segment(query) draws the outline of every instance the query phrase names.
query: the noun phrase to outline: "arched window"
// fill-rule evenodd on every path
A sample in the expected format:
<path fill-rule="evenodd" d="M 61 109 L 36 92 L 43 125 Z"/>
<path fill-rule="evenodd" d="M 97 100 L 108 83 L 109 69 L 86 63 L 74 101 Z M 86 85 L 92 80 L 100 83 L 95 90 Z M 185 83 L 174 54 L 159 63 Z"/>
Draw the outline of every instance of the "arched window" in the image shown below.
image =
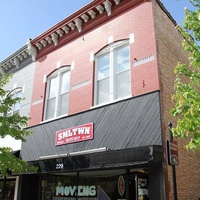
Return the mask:
<path fill-rule="evenodd" d="M 113 101 L 114 100 L 120 99 L 130 95 L 131 93 L 130 69 L 130 62 L 129 43 L 126 39 L 125 41 L 116 42 L 108 45 L 97 54 L 95 58 L 95 97 L 94 101 L 96 105 Z"/>
<path fill-rule="evenodd" d="M 14 88 L 14 89 L 10 91 L 8 95 L 10 95 L 13 99 L 16 98 L 21 98 L 22 96 L 22 91 L 23 87 L 18 87 Z M 7 114 L 9 116 L 14 115 L 12 114 L 18 113 L 20 112 L 21 102 L 19 101 L 15 103 L 12 107 Z"/>
<path fill-rule="evenodd" d="M 64 67 L 62 67 L 58 69 L 51 74 L 47 77 L 47 84 L 46 97 L 45 112 L 44 119 L 46 120 L 58 117 L 58 116 L 65 115 L 68 113 L 69 96 L 70 84 L 70 67 L 68 66 Z"/>

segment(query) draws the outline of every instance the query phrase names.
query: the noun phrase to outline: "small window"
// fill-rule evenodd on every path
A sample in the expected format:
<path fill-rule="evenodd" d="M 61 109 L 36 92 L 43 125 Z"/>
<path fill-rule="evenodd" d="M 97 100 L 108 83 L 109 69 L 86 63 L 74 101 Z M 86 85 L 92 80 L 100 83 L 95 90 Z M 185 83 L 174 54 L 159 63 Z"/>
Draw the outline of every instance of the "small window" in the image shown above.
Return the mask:
<path fill-rule="evenodd" d="M 96 55 L 95 66 L 96 79 L 95 84 L 95 103 L 96 105 L 112 101 L 118 99 L 122 98 L 131 94 L 130 70 L 130 62 L 129 47 L 129 43 L 126 41 L 121 41 L 123 42 L 118 42 L 111 44 L 102 50 Z"/>
<path fill-rule="evenodd" d="M 11 109 L 7 114 L 8 116 L 12 116 L 13 114 L 18 113 L 20 112 L 21 102 L 19 101 L 17 102 L 13 105 Z M 9 96 L 10 94 L 13 99 L 16 98 L 21 98 L 22 96 L 22 87 L 18 87 L 14 89 L 13 89 L 11 93 L 10 92 Z"/>
<path fill-rule="evenodd" d="M 69 95 L 70 85 L 70 67 L 62 67 L 51 74 L 47 79 L 47 89 L 46 96 L 45 115 L 45 120 L 52 119 L 50 118 L 55 118 L 62 115 L 66 115 L 68 112 Z"/>

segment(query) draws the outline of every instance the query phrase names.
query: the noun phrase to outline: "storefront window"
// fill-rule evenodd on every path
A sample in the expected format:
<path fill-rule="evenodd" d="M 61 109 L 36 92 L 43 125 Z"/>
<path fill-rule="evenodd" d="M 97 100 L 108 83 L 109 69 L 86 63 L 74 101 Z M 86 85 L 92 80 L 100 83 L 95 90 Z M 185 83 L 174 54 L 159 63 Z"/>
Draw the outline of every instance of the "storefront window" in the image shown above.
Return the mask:
<path fill-rule="evenodd" d="M 0 200 L 14 200 L 15 182 L 15 179 L 9 180 L 8 178 L 6 181 L 2 179 L 1 181 L 0 179 Z"/>
<path fill-rule="evenodd" d="M 135 175 L 136 186 L 136 190 L 137 200 L 147 200 L 150 198 L 148 197 L 149 195 L 148 182 L 148 178 L 146 176 L 140 175 Z"/>
<path fill-rule="evenodd" d="M 141 175 L 132 172 L 127 175 L 126 170 L 114 170 L 110 171 L 86 172 L 67 174 L 55 175 L 45 176 L 41 177 L 40 184 L 40 199 L 45 200 L 113 200 L 128 199 L 127 196 L 132 200 L 148 200 L 148 179 L 147 175 Z"/>

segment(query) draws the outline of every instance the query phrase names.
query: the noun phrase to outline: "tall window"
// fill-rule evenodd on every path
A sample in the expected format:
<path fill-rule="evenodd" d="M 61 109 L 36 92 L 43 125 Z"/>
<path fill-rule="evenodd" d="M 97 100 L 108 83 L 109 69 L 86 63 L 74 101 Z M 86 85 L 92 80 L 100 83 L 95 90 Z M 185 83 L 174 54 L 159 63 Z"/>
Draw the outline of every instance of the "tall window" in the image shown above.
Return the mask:
<path fill-rule="evenodd" d="M 130 73 L 130 65 L 129 46 L 126 40 L 121 42 L 118 42 L 111 44 L 99 52 L 96 56 L 96 84 L 95 86 L 96 90 L 95 95 L 96 93 L 95 103 L 96 105 L 112 101 L 118 99 L 122 98 L 131 94 Z"/>
<path fill-rule="evenodd" d="M 69 92 L 70 84 L 70 67 L 63 67 L 57 70 L 48 77 L 47 82 L 46 104 L 45 109 L 45 120 L 57 117 L 68 113 Z"/>
<path fill-rule="evenodd" d="M 10 116 L 16 113 L 19 113 L 20 111 L 21 104 L 19 100 L 18 102 L 17 102 L 13 105 L 11 109 L 7 114 L 9 116 Z M 11 93 L 10 92 L 9 96 L 10 94 L 13 99 L 16 98 L 21 98 L 22 96 L 22 87 L 18 87 L 14 89 L 13 89 Z"/>

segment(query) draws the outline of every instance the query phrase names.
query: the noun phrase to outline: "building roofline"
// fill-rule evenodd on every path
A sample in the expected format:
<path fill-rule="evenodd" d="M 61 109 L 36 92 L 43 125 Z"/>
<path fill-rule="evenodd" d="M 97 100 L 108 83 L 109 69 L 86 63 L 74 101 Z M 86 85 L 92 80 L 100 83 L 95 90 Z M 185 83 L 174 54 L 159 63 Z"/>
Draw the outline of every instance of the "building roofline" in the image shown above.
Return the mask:
<path fill-rule="evenodd" d="M 101 17 L 106 15 L 110 18 L 119 14 L 124 11 L 124 7 L 125 8 L 128 9 L 127 5 L 131 4 L 131 6 L 136 6 L 147 1 L 153 1 L 151 0 L 98 0 L 94 0 L 79 10 L 69 16 L 52 27 L 31 41 L 31 45 L 34 47 L 37 52 L 37 56 L 40 57 L 53 50 L 54 49 L 79 36 L 87 31 L 96 26 L 101 22 L 105 21 L 105 18 Z M 174 19 L 168 11 L 160 0 L 155 0 L 161 8 L 166 14 L 175 26 L 178 25 Z M 118 12 L 113 13 L 113 10 L 115 10 Z M 124 5 L 120 7 L 119 5 Z"/>
<path fill-rule="evenodd" d="M 176 21 L 165 7 L 163 3 L 159 0 L 155 0 L 161 8 L 166 14 L 175 26 L 177 26 L 177 22 Z"/>
<path fill-rule="evenodd" d="M 146 1 L 147 0 L 94 0 L 85 6 L 72 14 L 55 25 L 43 33 L 32 40 L 29 40 L 26 45 L 21 48 L 1 62 L 0 73 L 4 73 L 12 68 L 18 68 L 20 63 L 21 62 L 28 57 L 32 56 L 32 61 L 35 61 L 39 52 L 44 49 L 44 55 L 46 52 L 44 48 L 51 45 L 51 49 L 56 47 L 58 43 L 60 38 L 65 37 L 69 34 L 71 39 L 71 33 L 73 33 L 76 38 L 78 34 L 82 32 L 82 28 L 90 21 L 95 24 L 95 20 L 97 17 L 106 13 L 108 17 L 112 15 L 113 8 L 118 6 L 121 4 L 125 4 L 129 1 L 132 1 L 135 6 Z M 177 23 L 168 11 L 160 0 L 155 0 L 161 8 L 166 14 L 176 27 Z"/>
<path fill-rule="evenodd" d="M 25 45 L 19 49 L 8 57 L 2 61 L 1 60 L 0 67 L 0 74 L 3 74 L 14 70 L 19 68 L 21 65 L 21 63 L 28 59 L 29 59 L 30 55 L 28 51 L 27 45 Z"/>
<path fill-rule="evenodd" d="M 25 52 L 27 50 L 27 46 L 25 45 L 19 49 L 15 52 L 13 53 L 5 59 L 2 61 L 1 60 L 1 64 L 4 64 L 9 61 L 23 52 Z"/>
<path fill-rule="evenodd" d="M 144 0 L 95 0 L 93 1 L 74 13 L 52 27 L 31 41 L 31 45 L 35 47 L 37 51 L 39 57 L 54 49 L 79 36 L 86 31 L 88 31 L 97 26 L 105 21 L 105 15 L 109 18 L 108 20 L 124 11 L 130 9 L 126 5 L 136 6 L 139 4 L 144 2 Z M 124 6 L 118 6 L 122 4 Z M 115 12 L 112 11 L 115 10 Z"/>

